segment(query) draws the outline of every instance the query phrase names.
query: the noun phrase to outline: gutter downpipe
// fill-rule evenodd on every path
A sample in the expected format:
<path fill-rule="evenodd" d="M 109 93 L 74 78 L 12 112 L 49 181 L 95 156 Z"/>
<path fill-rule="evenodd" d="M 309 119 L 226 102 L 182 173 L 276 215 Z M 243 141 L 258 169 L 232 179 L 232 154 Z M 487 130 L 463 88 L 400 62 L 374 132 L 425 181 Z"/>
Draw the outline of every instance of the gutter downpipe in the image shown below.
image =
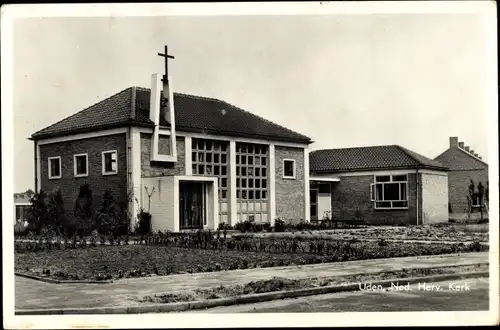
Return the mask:
<path fill-rule="evenodd" d="M 37 152 L 37 140 L 35 140 L 34 143 L 34 171 L 35 189 L 35 193 L 38 193 L 38 172 L 37 167 L 38 169 L 37 163 L 38 165 Z"/>
<path fill-rule="evenodd" d="M 419 180 L 419 176 L 418 167 L 416 170 L 416 183 L 417 187 L 416 192 L 416 218 L 417 216 L 416 221 L 417 225 L 419 225 L 419 191 L 420 187 Z"/>

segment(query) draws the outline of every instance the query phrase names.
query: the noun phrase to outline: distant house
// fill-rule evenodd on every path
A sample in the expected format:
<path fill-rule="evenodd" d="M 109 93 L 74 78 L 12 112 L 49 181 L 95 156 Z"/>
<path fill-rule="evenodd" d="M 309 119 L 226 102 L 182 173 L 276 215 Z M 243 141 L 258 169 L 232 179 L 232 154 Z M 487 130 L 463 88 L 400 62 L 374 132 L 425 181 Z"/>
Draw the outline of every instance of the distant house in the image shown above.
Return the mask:
<path fill-rule="evenodd" d="M 449 137 L 449 148 L 434 159 L 449 167 L 448 179 L 449 189 L 448 187 L 450 210 L 453 213 L 462 213 L 466 211 L 468 207 L 467 197 L 469 194 L 469 186 L 471 179 L 476 186 L 480 181 L 485 187 L 488 180 L 488 164 L 472 149 L 463 142 L 459 142 L 458 137 Z M 476 197 L 473 201 L 473 207 L 479 207 L 479 202 Z"/>
<path fill-rule="evenodd" d="M 14 212 L 15 216 L 14 220 L 14 224 L 18 222 L 22 222 L 26 221 L 29 208 L 31 204 L 30 201 L 32 195 L 20 193 L 16 193 L 15 195 L 14 193 Z"/>
<path fill-rule="evenodd" d="M 318 150 L 310 153 L 310 219 L 323 219 L 324 215 L 349 220 L 355 217 L 360 217 L 370 224 L 425 224 L 448 221 L 448 184 L 447 169 L 443 164 L 396 145 Z"/>
<path fill-rule="evenodd" d="M 307 219 L 308 215 L 308 146 L 312 142 L 310 138 L 241 109 L 222 100 L 173 92 L 170 77 L 153 74 L 151 88 L 130 87 L 33 134 L 31 138 L 35 145 L 35 189 L 49 191 L 60 188 L 69 215 L 73 213 L 72 208 L 80 186 L 88 182 L 93 193 L 94 207 L 98 207 L 102 196 L 110 188 L 115 197 L 132 215 L 131 224 L 132 230 L 140 208 L 152 213 L 152 229 L 176 231 L 187 229 L 215 228 L 222 222 L 233 225 L 240 221 L 271 222 L 278 217 L 293 220 Z"/>

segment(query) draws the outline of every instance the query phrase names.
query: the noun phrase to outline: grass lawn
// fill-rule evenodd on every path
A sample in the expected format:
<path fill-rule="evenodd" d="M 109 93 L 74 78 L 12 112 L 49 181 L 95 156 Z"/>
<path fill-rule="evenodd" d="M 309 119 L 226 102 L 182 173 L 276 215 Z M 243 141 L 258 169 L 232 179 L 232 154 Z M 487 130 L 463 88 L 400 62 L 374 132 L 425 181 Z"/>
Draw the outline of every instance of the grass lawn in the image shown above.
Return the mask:
<path fill-rule="evenodd" d="M 489 242 L 489 227 L 486 222 L 485 224 L 453 224 L 413 226 L 396 227 L 394 226 L 373 226 L 355 229 L 338 229 L 315 231 L 302 231 L 275 233 L 264 233 L 266 232 L 254 233 L 234 234 L 233 237 L 241 236 L 262 237 L 297 237 L 338 240 L 344 240 L 348 241 L 353 239 L 366 240 L 377 240 L 381 239 L 394 240 L 439 241 L 446 241 L 457 242 L 472 241 Z"/>
<path fill-rule="evenodd" d="M 278 252 L 260 251 L 260 240 L 250 240 L 257 245 L 247 244 L 248 249 L 213 249 L 183 248 L 160 245 L 138 245 L 104 246 L 70 249 L 43 250 L 36 252 L 15 252 L 15 271 L 28 274 L 41 275 L 59 279 L 86 279 L 99 280 L 156 275 L 164 275 L 197 272 L 204 272 L 261 267 L 270 267 L 356 260 L 455 253 L 460 252 L 487 251 L 488 247 L 475 244 L 428 244 L 363 241 L 349 242 L 318 241 L 318 243 L 298 242 L 299 248 L 291 252 Z"/>

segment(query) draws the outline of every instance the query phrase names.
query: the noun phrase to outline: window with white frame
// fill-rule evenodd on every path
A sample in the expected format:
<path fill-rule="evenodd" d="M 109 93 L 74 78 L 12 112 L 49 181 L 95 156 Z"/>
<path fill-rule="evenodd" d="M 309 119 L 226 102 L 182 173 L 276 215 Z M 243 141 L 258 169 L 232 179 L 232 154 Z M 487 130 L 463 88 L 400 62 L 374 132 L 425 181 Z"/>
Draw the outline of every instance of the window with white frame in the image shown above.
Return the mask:
<path fill-rule="evenodd" d="M 295 160 L 289 159 L 284 159 L 283 162 L 283 178 L 295 179 L 295 174 L 296 170 L 295 165 Z"/>
<path fill-rule="evenodd" d="M 408 178 L 407 173 L 403 175 L 389 175 L 375 176 L 375 183 L 371 184 L 371 201 L 374 202 L 375 209 L 404 209 L 408 208 Z"/>
<path fill-rule="evenodd" d="M 48 173 L 49 179 L 60 179 L 61 177 L 61 157 L 49 157 L 48 160 Z"/>
<path fill-rule="evenodd" d="M 74 176 L 77 177 L 83 177 L 88 176 L 88 156 L 85 152 L 84 154 L 75 154 L 74 157 Z"/>
<path fill-rule="evenodd" d="M 108 175 L 117 174 L 118 170 L 117 161 L 117 153 L 116 149 L 111 151 L 106 151 L 102 152 L 102 174 L 104 175 Z"/>

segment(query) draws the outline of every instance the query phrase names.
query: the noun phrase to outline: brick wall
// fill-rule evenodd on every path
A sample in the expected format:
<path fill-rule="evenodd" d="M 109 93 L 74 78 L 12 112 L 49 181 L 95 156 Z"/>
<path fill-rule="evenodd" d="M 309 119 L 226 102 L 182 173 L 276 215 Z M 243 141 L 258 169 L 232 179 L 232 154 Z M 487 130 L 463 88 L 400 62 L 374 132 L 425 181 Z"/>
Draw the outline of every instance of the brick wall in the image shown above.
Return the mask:
<path fill-rule="evenodd" d="M 276 174 L 275 176 L 276 216 L 289 221 L 297 222 L 304 219 L 305 211 L 305 200 L 304 191 L 305 187 L 304 166 L 304 149 L 299 148 L 281 147 L 277 146 L 275 149 L 275 168 Z M 295 179 L 283 179 L 283 159 L 294 159 L 296 167 L 296 175 Z"/>
<path fill-rule="evenodd" d="M 374 181 L 374 175 L 354 176 L 342 176 L 338 182 L 332 184 L 332 217 L 337 217 L 341 219 L 352 219 L 356 214 L 359 211 L 363 219 L 370 224 L 417 224 L 416 213 L 416 174 L 408 174 L 408 192 L 409 206 L 407 210 L 374 210 L 374 204 L 370 198 L 370 186 Z"/>
<path fill-rule="evenodd" d="M 473 180 L 476 186 L 480 181 L 484 186 L 488 180 L 488 165 L 472 157 L 455 147 L 449 149 L 439 156 L 436 159 L 451 169 L 448 173 L 448 193 L 450 206 L 453 213 L 461 213 L 465 211 L 467 207 L 468 186 L 469 186 L 471 180 Z"/>
<path fill-rule="evenodd" d="M 151 142 L 152 134 L 141 133 L 141 177 L 167 176 L 176 175 L 185 175 L 185 144 L 184 137 L 176 137 L 177 149 L 177 157 L 178 161 L 176 163 L 150 162 L 151 152 Z M 159 141 L 160 144 L 159 149 L 162 153 L 169 154 L 169 139 L 161 137 Z"/>
<path fill-rule="evenodd" d="M 102 196 L 107 189 L 111 189 L 117 201 L 122 203 L 126 203 L 127 188 L 127 161 L 126 134 L 120 134 L 79 140 L 43 145 L 40 146 L 41 189 L 48 193 L 56 188 L 60 188 L 64 201 L 65 209 L 68 216 L 73 217 L 73 207 L 81 185 L 88 183 L 93 193 L 93 207 L 97 209 L 100 205 Z M 102 151 L 117 150 L 118 164 L 118 174 L 114 175 L 102 175 Z M 74 177 L 74 173 L 73 154 L 88 153 L 88 177 Z M 57 157 L 61 156 L 61 179 L 48 179 L 48 157 Z"/>

